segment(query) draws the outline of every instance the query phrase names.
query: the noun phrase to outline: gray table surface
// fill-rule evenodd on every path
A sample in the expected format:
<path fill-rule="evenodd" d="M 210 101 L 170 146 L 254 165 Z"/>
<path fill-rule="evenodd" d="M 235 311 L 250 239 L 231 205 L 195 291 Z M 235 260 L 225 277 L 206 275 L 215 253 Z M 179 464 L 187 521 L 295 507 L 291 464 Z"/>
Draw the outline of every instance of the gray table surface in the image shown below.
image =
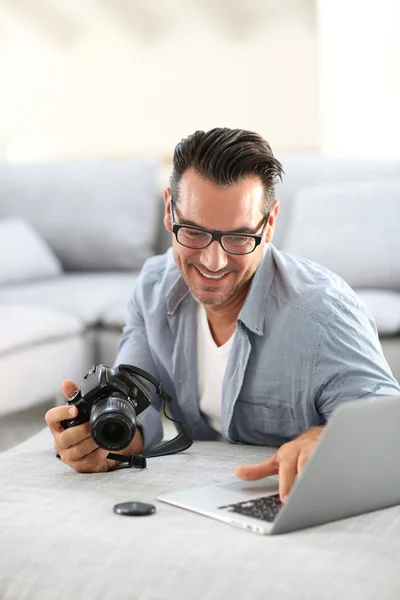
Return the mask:
<path fill-rule="evenodd" d="M 46 429 L 19 446 L 0 455 L 0 600 L 84 600 L 243 599 L 303 599 L 400 600 L 400 506 L 281 536 L 260 536 L 156 501 L 156 496 L 163 492 L 211 483 L 235 481 L 235 466 L 261 460 L 270 454 L 271 449 L 215 442 L 197 442 L 186 453 L 149 460 L 145 471 L 125 469 L 105 474 L 78 474 L 55 458 L 50 432 Z M 112 513 L 113 504 L 129 500 L 140 500 L 156 503 L 156 515 L 140 518 L 121 517 Z"/>

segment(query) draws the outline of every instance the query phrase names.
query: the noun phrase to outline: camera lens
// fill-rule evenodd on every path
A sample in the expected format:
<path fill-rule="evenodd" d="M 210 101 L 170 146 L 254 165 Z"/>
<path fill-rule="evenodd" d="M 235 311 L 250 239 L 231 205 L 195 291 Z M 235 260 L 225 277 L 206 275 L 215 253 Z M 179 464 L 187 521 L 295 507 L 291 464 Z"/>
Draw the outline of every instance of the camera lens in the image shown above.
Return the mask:
<path fill-rule="evenodd" d="M 118 444 L 122 438 L 123 440 L 125 435 L 125 430 L 123 426 L 119 423 L 113 421 L 108 423 L 106 422 L 103 427 L 102 432 L 103 438 L 112 444 Z"/>
<path fill-rule="evenodd" d="M 120 397 L 113 395 L 96 402 L 92 407 L 90 421 L 91 435 L 98 445 L 103 449 L 117 451 L 126 448 L 132 440 L 136 431 L 136 414 L 132 402 L 125 397 Z"/>

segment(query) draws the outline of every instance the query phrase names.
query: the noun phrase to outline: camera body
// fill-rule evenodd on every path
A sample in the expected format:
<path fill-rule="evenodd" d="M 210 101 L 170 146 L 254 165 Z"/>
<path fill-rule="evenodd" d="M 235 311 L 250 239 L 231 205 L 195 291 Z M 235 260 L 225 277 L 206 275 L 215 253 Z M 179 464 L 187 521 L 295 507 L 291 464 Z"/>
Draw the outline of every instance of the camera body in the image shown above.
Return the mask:
<path fill-rule="evenodd" d="M 151 393 L 149 389 L 135 374 L 131 373 L 122 364 L 111 368 L 101 365 L 92 367 L 85 375 L 81 383 L 81 388 L 75 391 L 68 400 L 68 405 L 75 405 L 78 409 L 78 417 L 62 421 L 62 425 L 65 429 L 76 426 L 90 421 L 90 429 L 92 437 L 101 448 L 111 451 L 121 450 L 129 446 L 136 432 L 136 416 L 151 405 Z"/>

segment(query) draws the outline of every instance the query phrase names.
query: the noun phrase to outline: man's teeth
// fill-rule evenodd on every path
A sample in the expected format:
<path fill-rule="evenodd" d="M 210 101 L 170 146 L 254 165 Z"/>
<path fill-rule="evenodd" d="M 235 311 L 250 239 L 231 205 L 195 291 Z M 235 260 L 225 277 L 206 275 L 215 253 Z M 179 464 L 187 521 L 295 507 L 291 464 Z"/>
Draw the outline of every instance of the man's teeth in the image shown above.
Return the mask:
<path fill-rule="evenodd" d="M 206 274 L 201 271 L 199 272 L 205 277 L 211 279 L 220 279 L 226 274 L 218 275 L 212 275 Z"/>

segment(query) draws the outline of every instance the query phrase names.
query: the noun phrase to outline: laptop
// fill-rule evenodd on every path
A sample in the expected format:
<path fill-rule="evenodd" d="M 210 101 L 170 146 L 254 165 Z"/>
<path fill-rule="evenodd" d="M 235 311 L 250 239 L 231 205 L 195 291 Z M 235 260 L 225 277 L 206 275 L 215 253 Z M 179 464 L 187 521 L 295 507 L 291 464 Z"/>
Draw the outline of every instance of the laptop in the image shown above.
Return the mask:
<path fill-rule="evenodd" d="M 290 532 L 400 504 L 400 396 L 385 397 L 371 397 L 341 404 L 334 411 L 324 431 L 301 476 L 297 477 L 293 487 L 284 505 L 279 501 L 278 488 L 278 475 L 255 481 L 236 480 L 232 483 L 209 485 L 160 495 L 157 500 L 260 534 L 278 534 Z"/>

